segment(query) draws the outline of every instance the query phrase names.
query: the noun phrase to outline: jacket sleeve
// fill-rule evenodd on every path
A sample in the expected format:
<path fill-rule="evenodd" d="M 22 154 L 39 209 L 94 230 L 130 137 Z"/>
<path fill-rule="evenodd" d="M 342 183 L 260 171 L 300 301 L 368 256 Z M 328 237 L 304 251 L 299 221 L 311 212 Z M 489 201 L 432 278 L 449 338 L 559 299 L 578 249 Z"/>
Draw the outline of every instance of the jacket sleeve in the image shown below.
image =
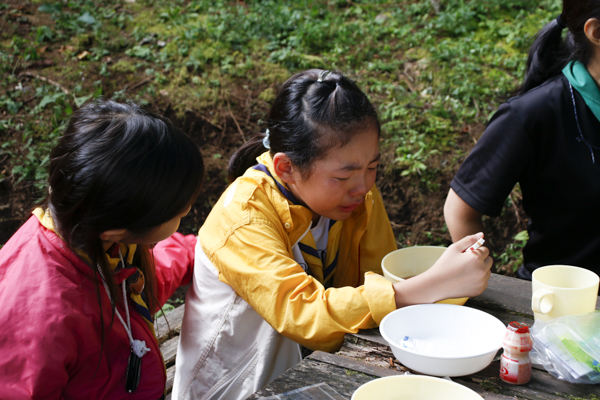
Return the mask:
<path fill-rule="evenodd" d="M 197 236 L 193 235 L 183 235 L 180 233 L 176 233 L 170 237 L 160 242 L 152 249 L 156 270 L 157 297 L 160 305 L 164 305 L 173 294 L 178 287 L 189 284 L 193 274 L 195 247 L 197 240 Z M 158 310 L 152 310 L 153 313 Z"/>
<path fill-rule="evenodd" d="M 354 333 L 361 329 L 374 328 L 380 320 L 379 316 L 395 309 L 393 290 L 390 282 L 378 275 L 368 273 L 364 286 L 325 289 L 321 283 L 306 274 L 300 266 L 292 257 L 279 229 L 273 223 L 263 220 L 241 226 L 230 235 L 226 243 L 210 256 L 213 263 L 221 272 L 220 279 L 226 282 L 266 320 L 276 330 L 287 337 L 311 349 L 329 351 L 336 351 L 342 345 L 345 333 Z"/>

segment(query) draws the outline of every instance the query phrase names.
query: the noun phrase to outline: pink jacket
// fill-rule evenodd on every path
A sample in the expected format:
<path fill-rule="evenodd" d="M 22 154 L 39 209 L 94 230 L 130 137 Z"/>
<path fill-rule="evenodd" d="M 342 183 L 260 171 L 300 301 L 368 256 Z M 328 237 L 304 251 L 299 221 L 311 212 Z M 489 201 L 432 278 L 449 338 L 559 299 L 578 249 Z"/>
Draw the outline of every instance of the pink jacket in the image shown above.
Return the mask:
<path fill-rule="evenodd" d="M 126 393 L 126 371 L 130 349 L 126 331 L 116 317 L 111 325 L 110 303 L 104 288 L 100 286 L 105 333 L 102 347 L 100 308 L 96 286 L 91 278 L 91 269 L 54 233 L 41 226 L 36 217 L 31 217 L 13 236 L 0 251 L 0 399 L 160 399 L 164 393 L 166 376 L 157 341 L 142 318 L 135 310 L 130 299 L 129 305 L 133 338 L 145 341 L 151 351 L 142 358 L 141 380 L 137 390 L 132 393 Z M 156 262 L 158 298 L 163 305 L 179 286 L 191 282 L 196 236 L 176 234 L 156 245 L 153 251 Z M 119 307 L 121 315 L 125 318 L 125 311 Z"/>

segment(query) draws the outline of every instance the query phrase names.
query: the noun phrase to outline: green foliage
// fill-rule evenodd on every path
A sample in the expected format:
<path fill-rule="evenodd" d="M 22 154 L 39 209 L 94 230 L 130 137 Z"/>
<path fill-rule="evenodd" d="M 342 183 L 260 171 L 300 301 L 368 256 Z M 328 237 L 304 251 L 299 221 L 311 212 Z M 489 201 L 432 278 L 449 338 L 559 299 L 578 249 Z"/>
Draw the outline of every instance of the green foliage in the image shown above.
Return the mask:
<path fill-rule="evenodd" d="M 507 246 L 501 254 L 494 254 L 494 258 L 497 263 L 506 267 L 510 272 L 515 273 L 523 263 L 523 257 L 522 250 L 525 246 L 529 238 L 526 230 L 517 233 L 514 237 L 514 241 Z"/>
<path fill-rule="evenodd" d="M 164 316 L 175 309 L 175 306 L 171 304 L 167 303 L 165 304 L 164 304 L 160 310 L 156 313 L 155 318 L 158 318 Z"/>
<path fill-rule="evenodd" d="M 147 1 L 147 9 L 135 17 L 133 34 L 138 42 L 152 36 L 166 44 L 161 48 L 146 44 L 129 47 L 127 55 L 161 64 L 163 71 L 178 71 L 174 85 L 212 85 L 216 81 L 182 76 L 179 65 L 194 73 L 240 76 L 257 73 L 256 64 L 260 59 L 283 67 L 291 73 L 308 68 L 338 68 L 357 75 L 359 82 L 381 110 L 383 130 L 386 141 L 397 148 L 396 161 L 406 175 L 426 176 L 425 171 L 434 169 L 436 160 L 453 149 L 452 137 L 462 125 L 486 120 L 493 109 L 516 90 L 522 77 L 527 50 L 536 31 L 557 14 L 561 3 L 556 0 L 535 1 L 531 0 L 448 0 L 437 13 L 430 1 L 393 4 L 376 1 L 367 4 L 319 1 L 284 2 L 272 0 L 234 4 L 224 1 L 195 0 L 188 3 L 166 4 L 154 1 Z"/>

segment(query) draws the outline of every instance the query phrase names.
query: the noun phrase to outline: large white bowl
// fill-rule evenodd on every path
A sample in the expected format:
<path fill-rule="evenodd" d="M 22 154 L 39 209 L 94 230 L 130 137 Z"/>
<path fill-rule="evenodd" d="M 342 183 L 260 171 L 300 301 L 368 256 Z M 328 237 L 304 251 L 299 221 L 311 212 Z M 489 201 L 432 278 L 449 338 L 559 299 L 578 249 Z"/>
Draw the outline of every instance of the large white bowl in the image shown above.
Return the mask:
<path fill-rule="evenodd" d="M 393 283 L 401 281 L 420 274 L 427 270 L 439 259 L 446 249 L 445 247 L 431 246 L 414 246 L 400 249 L 391 252 L 382 259 L 382 265 L 383 275 Z M 468 297 L 455 298 L 438 301 L 437 303 L 462 305 L 466 303 Z"/>
<path fill-rule="evenodd" d="M 376 379 L 372 381 L 368 382 L 357 389 L 352 396 L 351 400 L 413 400 L 420 399 L 453 400 L 479 400 L 484 399 L 472 390 L 457 383 L 444 379 L 426 376 L 412 375 L 399 375 Z"/>
<path fill-rule="evenodd" d="M 502 322 L 490 314 L 468 307 L 446 304 L 427 304 L 406 307 L 396 310 L 384 317 L 379 328 L 382 336 L 388 343 L 397 359 L 408 368 L 424 374 L 438 376 L 461 376 L 473 374 L 488 366 L 501 346 L 506 329 Z"/>

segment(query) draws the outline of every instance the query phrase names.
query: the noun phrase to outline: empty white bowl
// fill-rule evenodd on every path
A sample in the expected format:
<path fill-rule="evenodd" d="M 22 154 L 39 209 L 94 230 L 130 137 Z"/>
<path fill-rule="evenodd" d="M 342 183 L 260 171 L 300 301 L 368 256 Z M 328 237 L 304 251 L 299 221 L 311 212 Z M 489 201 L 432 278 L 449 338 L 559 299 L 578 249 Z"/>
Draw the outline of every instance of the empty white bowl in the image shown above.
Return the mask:
<path fill-rule="evenodd" d="M 444 379 L 426 376 L 412 375 L 399 375 L 376 379 L 365 384 L 358 388 L 354 393 L 351 400 L 405 400 L 428 399 L 459 400 L 479 400 L 484 399 L 472 390 L 457 383 Z"/>
<path fill-rule="evenodd" d="M 401 281 L 420 274 L 427 270 L 439 259 L 446 249 L 445 247 L 429 246 L 414 246 L 396 250 L 386 255 L 382 260 L 382 268 L 384 277 L 394 283 Z M 455 298 L 438 301 L 437 303 L 464 305 L 469 297 L 463 297 L 461 298 Z"/>
<path fill-rule="evenodd" d="M 415 371 L 428 375 L 453 377 L 473 374 L 487 367 L 501 347 L 506 328 L 502 322 L 492 315 L 473 308 L 447 304 L 427 304 L 406 307 L 396 310 L 384 317 L 379 328 L 382 336 L 388 343 L 397 359 L 405 366 Z"/>

